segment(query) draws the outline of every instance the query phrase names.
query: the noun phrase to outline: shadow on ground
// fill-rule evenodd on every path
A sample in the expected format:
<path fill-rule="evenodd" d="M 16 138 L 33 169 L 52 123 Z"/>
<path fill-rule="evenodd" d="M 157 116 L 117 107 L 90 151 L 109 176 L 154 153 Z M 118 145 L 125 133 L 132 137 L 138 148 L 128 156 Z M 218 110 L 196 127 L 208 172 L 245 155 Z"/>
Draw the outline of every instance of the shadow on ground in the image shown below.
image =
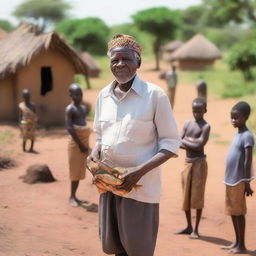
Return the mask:
<path fill-rule="evenodd" d="M 216 237 L 206 236 L 202 236 L 201 235 L 200 240 L 207 242 L 216 244 L 222 246 L 227 246 L 231 244 L 232 242 L 228 240 Z M 249 250 L 248 250 L 246 254 L 252 256 L 256 256 L 256 250 L 253 251 Z"/>

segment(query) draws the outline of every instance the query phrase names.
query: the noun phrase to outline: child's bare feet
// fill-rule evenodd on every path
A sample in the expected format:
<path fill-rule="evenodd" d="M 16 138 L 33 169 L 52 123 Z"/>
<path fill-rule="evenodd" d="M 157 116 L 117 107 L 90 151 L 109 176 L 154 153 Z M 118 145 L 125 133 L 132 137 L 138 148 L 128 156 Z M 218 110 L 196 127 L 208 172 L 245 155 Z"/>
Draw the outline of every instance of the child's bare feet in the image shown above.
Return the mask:
<path fill-rule="evenodd" d="M 90 201 L 84 200 L 80 200 L 76 198 L 76 201 L 80 204 L 88 204 L 89 202 Z"/>
<path fill-rule="evenodd" d="M 191 233 L 189 238 L 194 239 L 199 239 L 200 235 L 199 235 L 198 231 L 195 231 L 195 230 Z"/>
<path fill-rule="evenodd" d="M 225 250 L 229 250 L 235 248 L 237 245 L 237 243 L 233 242 L 235 243 L 230 244 L 232 245 L 226 246 L 222 246 L 221 249 Z"/>
<path fill-rule="evenodd" d="M 175 234 L 186 234 L 190 235 L 193 230 L 192 231 L 192 227 L 188 227 L 186 228 L 181 230 L 174 233 Z"/>
<path fill-rule="evenodd" d="M 73 197 L 72 196 L 69 200 L 69 204 L 74 207 L 78 207 L 79 206 L 79 202 Z"/>
<path fill-rule="evenodd" d="M 229 250 L 230 253 L 235 254 L 246 254 L 247 253 L 247 249 L 244 247 L 237 246 Z"/>

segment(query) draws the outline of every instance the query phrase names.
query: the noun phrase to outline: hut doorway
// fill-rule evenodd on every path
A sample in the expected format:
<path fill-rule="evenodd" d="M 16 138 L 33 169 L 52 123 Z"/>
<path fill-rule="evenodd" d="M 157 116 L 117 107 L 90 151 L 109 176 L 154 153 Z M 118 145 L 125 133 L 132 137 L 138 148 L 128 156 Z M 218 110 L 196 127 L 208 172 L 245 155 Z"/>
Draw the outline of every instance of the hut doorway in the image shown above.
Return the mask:
<path fill-rule="evenodd" d="M 42 67 L 41 70 L 41 95 L 44 96 L 45 96 L 47 92 L 52 91 L 53 87 L 53 85 L 52 72 L 51 67 Z"/>

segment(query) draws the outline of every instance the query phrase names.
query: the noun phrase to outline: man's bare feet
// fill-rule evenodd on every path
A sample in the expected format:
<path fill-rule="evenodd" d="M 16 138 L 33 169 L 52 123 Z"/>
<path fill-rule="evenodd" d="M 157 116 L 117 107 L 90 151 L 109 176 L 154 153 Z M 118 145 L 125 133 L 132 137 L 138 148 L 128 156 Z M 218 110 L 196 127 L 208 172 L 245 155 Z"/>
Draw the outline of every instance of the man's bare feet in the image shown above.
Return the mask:
<path fill-rule="evenodd" d="M 235 242 L 230 245 L 228 246 L 222 246 L 221 249 L 225 250 L 229 250 L 235 248 L 237 245 Z"/>
<path fill-rule="evenodd" d="M 242 247 L 242 248 L 238 246 L 235 247 L 229 250 L 230 253 L 235 254 L 247 254 L 247 249 Z"/>
<path fill-rule="evenodd" d="M 174 234 L 178 235 L 179 234 L 185 234 L 190 235 L 193 230 L 192 231 L 192 227 L 188 227 L 184 229 L 176 232 Z"/>
<path fill-rule="evenodd" d="M 199 239 L 200 235 L 199 235 L 198 231 L 194 231 L 191 233 L 189 238 L 192 239 Z"/>

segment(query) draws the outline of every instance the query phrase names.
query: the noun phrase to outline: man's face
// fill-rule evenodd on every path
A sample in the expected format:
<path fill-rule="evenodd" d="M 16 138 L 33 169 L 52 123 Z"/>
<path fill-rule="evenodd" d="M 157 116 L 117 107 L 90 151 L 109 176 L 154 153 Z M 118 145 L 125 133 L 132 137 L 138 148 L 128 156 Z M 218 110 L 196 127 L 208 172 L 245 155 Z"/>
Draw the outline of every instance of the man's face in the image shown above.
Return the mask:
<path fill-rule="evenodd" d="M 192 105 L 192 109 L 193 115 L 196 121 L 197 121 L 203 118 L 204 114 L 206 113 L 206 109 L 204 105 L 203 104 L 193 103 Z"/>
<path fill-rule="evenodd" d="M 111 51 L 110 64 L 110 68 L 118 83 L 123 84 L 124 84 L 131 80 L 136 73 L 136 72 L 139 67 L 138 59 L 136 58 L 134 53 L 132 50 L 124 48 L 116 48 Z"/>
<path fill-rule="evenodd" d="M 72 99 L 75 103 L 80 104 L 82 101 L 83 93 L 82 95 L 82 90 L 79 88 L 75 88 L 77 89 L 71 89 L 70 91 L 70 95 Z"/>
<path fill-rule="evenodd" d="M 231 111 L 231 124 L 236 128 L 238 128 L 244 126 L 246 122 L 247 118 L 248 117 L 245 117 L 242 113 L 237 110 L 235 110 L 235 109 Z"/>

